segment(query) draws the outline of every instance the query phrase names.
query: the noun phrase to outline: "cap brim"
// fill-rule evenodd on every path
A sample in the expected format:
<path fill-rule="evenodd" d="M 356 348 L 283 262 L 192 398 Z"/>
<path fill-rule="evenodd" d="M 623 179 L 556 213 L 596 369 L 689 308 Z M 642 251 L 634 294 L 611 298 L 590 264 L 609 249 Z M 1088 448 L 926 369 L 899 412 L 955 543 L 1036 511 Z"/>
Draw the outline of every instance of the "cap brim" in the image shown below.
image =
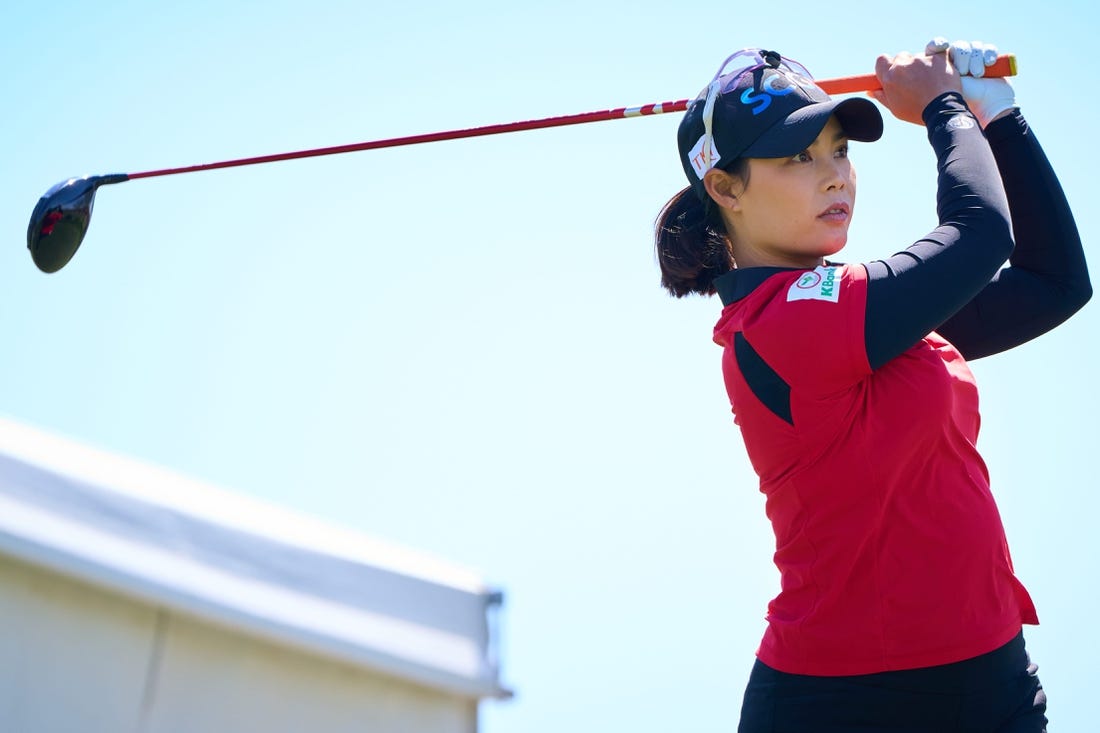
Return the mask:
<path fill-rule="evenodd" d="M 831 116 L 835 114 L 848 139 L 864 142 L 873 142 L 881 137 L 883 130 L 883 120 L 877 106 L 868 99 L 854 97 L 841 100 L 833 100 L 812 104 L 799 108 L 770 128 L 741 153 L 740 157 L 769 158 L 785 157 L 799 153 L 811 145 L 821 132 Z"/>

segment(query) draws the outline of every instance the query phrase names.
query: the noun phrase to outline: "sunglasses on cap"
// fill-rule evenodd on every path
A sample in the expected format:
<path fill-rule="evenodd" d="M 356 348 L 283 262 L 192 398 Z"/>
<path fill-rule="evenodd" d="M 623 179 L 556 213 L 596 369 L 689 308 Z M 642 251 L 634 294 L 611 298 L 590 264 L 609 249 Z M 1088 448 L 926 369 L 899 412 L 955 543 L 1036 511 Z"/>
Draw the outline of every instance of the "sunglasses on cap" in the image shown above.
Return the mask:
<path fill-rule="evenodd" d="M 711 82 L 697 95 L 696 100 L 705 99 L 702 120 L 704 127 L 703 151 L 714 151 L 713 132 L 714 107 L 719 96 L 736 89 L 741 78 L 747 74 L 766 68 L 780 70 L 813 83 L 813 78 L 809 71 L 799 62 L 782 56 L 778 53 L 757 48 L 745 48 L 728 56 L 718 69 Z M 712 159 L 717 160 L 716 154 Z"/>

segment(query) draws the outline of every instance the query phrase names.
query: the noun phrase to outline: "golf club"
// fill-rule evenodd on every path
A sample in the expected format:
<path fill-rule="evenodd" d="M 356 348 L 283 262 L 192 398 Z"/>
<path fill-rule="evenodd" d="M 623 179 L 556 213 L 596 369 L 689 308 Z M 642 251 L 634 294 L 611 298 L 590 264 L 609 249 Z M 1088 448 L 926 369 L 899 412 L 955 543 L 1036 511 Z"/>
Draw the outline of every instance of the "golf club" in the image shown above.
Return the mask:
<path fill-rule="evenodd" d="M 136 179 L 233 167 L 448 140 L 659 114 L 686 110 L 691 100 L 683 100 L 593 112 L 395 138 L 231 160 L 177 168 L 72 178 L 55 185 L 44 194 L 32 212 L 27 233 L 28 248 L 37 267 L 46 274 L 56 272 L 67 264 L 80 246 L 89 226 L 96 191 L 101 186 Z M 871 91 L 881 88 L 875 75 L 868 74 L 816 81 L 828 95 Z M 1015 56 L 1003 53 L 994 64 L 986 69 L 988 77 L 1002 77 L 1016 75 Z"/>

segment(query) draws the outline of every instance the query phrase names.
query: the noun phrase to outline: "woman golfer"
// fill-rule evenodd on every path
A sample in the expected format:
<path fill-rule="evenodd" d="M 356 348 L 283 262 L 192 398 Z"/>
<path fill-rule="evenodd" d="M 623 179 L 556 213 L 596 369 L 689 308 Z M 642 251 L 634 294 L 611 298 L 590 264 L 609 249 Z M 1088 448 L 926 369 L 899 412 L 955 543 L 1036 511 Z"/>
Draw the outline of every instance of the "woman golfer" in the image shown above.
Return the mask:
<path fill-rule="evenodd" d="M 722 348 L 725 385 L 773 525 L 782 591 L 768 604 L 768 624 L 745 692 L 740 732 L 894 731 L 1036 733 L 1045 729 L 1046 698 L 1024 648 L 1021 625 L 1038 623 L 1032 600 L 1015 575 L 986 468 L 975 446 L 979 427 L 978 392 L 966 361 L 1014 348 L 1063 322 L 1092 296 L 1077 227 L 1056 177 L 1004 80 L 981 79 L 985 46 L 933 42 L 922 56 L 879 57 L 875 70 L 883 88 L 873 96 L 899 119 L 923 125 L 937 158 L 939 226 L 913 241 L 891 230 L 893 256 L 857 265 L 832 260 L 845 244 L 855 202 L 855 174 L 847 153 L 849 140 L 874 141 L 883 133 L 880 113 L 869 99 L 832 100 L 816 87 L 803 67 L 770 51 L 736 53 L 689 108 L 678 132 L 679 153 L 690 184 L 667 204 L 657 221 L 656 244 L 663 284 L 674 296 L 719 294 L 723 307 L 713 338 Z"/>

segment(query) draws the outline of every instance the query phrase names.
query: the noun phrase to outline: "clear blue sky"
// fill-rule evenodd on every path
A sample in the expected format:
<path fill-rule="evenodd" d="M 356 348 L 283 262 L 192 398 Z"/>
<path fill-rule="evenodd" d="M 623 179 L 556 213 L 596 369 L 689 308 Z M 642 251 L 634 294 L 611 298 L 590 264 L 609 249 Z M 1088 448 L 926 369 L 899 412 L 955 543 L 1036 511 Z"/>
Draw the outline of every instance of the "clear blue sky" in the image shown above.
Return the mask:
<path fill-rule="evenodd" d="M 1020 57 L 1017 97 L 1062 178 L 1096 269 L 1100 224 L 1095 193 L 1095 7 L 1090 2 L 928 5 L 787 3 L 518 2 L 426 3 L 301 2 L 83 3 L 7 3 L 0 12 L 1 161 L 1 414 L 474 567 L 505 591 L 502 662 L 517 699 L 483 707 L 486 733 L 580 730 L 732 731 L 768 600 L 777 588 L 770 529 L 722 388 L 718 348 L 709 341 L 718 303 L 668 300 L 658 288 L 650 231 L 659 206 L 685 183 L 675 153 L 676 114 L 132 182 L 101 189 L 88 238 L 70 266 L 50 277 L 35 270 L 24 245 L 28 216 L 44 190 L 71 175 L 137 171 L 695 96 L 727 53 L 747 45 L 770 46 L 805 63 L 819 78 L 870 71 L 878 53 L 920 49 L 934 35 L 992 41 Z M 1093 721 L 1097 589 L 1097 367 L 1100 309 L 1094 303 L 1061 329 L 1013 352 L 975 363 L 985 409 L 982 442 L 1020 575 L 1036 599 L 1043 625 L 1027 635 L 1049 695 L 1054 730 L 1086 730 Z M 934 159 L 920 128 L 889 121 L 883 141 L 853 147 L 861 188 L 846 259 L 865 261 L 900 249 L 934 225 Z"/>

